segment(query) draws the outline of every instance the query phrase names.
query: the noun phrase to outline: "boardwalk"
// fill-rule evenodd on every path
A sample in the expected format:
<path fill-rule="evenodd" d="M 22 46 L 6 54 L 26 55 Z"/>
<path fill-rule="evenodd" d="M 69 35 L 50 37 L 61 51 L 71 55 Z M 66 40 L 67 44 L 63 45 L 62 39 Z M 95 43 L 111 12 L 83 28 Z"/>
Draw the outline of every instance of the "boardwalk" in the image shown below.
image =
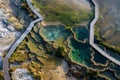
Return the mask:
<path fill-rule="evenodd" d="M 114 58 L 108 54 L 100 48 L 94 43 L 94 26 L 98 19 L 99 12 L 99 8 L 98 5 L 95 0 L 91 0 L 95 6 L 95 17 L 93 21 L 91 22 L 90 27 L 90 45 L 95 49 L 102 55 L 111 61 L 115 63 L 120 66 L 120 61 Z"/>
<path fill-rule="evenodd" d="M 39 11 L 38 13 L 32 5 L 30 1 L 31 0 L 26 0 L 28 5 L 29 5 L 30 8 L 33 12 L 35 14 L 39 17 L 43 18 L 42 15 L 39 14 Z"/>
<path fill-rule="evenodd" d="M 5 57 L 4 59 L 3 57 L 3 70 L 4 76 L 4 80 L 10 80 L 9 71 L 9 62 L 8 61 L 12 54 L 20 43 L 21 41 L 22 43 L 22 41 L 31 30 L 33 28 L 34 24 L 39 22 L 43 20 L 43 17 L 36 11 L 32 5 L 31 6 L 30 0 L 28 0 L 26 1 L 29 7 L 30 7 L 34 14 L 38 16 L 38 19 L 35 20 L 31 22 L 26 30 L 20 37 L 12 46 Z"/>
<path fill-rule="evenodd" d="M 8 53 L 3 60 L 3 68 L 4 76 L 4 80 L 10 80 L 9 71 L 9 64 L 8 60 L 16 48 L 20 43 L 26 36 L 31 30 L 35 23 L 39 22 L 43 20 L 43 18 L 35 9 L 30 2 L 30 0 L 26 0 L 29 7 L 30 7 L 34 14 L 38 16 L 38 19 L 35 20 L 31 22 L 26 30 L 21 36 L 12 46 L 8 52 Z M 107 58 L 113 62 L 119 65 L 120 67 L 120 61 L 119 61 L 116 59 L 112 57 L 106 53 L 95 44 L 94 43 L 94 26 L 96 22 L 98 19 L 98 14 L 99 10 L 98 12 L 98 6 L 96 2 L 94 1 L 96 0 L 92 0 L 93 4 L 94 2 L 95 8 L 95 17 L 93 21 L 91 22 L 90 27 L 90 45 L 94 48 L 100 53 Z"/>

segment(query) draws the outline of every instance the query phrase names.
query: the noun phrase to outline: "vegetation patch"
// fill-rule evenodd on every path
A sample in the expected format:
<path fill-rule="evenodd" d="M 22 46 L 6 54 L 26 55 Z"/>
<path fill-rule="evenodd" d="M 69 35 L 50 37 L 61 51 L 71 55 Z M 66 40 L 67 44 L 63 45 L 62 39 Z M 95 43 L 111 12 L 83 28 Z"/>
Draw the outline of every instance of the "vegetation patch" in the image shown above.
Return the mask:
<path fill-rule="evenodd" d="M 57 21 L 62 23 L 66 25 L 67 26 L 75 26 L 79 24 L 81 22 L 91 20 L 89 19 L 93 18 L 93 16 L 92 12 L 91 12 L 84 10 L 80 9 L 82 10 L 77 10 L 66 5 L 62 3 L 58 3 L 57 1 L 51 0 L 53 1 L 43 0 L 38 1 L 40 0 L 34 0 L 32 1 L 33 5 L 34 5 L 38 8 L 40 9 L 40 13 L 43 15 L 44 15 L 45 20 L 48 21 Z"/>
<path fill-rule="evenodd" d="M 27 51 L 25 43 L 27 42 L 23 41 L 17 48 L 16 50 L 12 55 L 9 60 L 11 63 L 17 62 L 18 63 L 27 61 L 28 57 L 27 53 L 26 55 Z"/>

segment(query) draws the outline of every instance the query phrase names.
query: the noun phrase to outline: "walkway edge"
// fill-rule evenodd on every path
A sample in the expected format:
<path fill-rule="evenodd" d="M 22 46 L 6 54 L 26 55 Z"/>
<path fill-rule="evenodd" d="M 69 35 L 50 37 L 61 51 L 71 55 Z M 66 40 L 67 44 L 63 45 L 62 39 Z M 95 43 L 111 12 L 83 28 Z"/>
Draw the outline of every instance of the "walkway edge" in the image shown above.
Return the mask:
<path fill-rule="evenodd" d="M 114 63 L 120 66 L 120 61 L 114 58 L 108 54 L 100 48 L 94 43 L 94 26 L 98 19 L 99 15 L 99 7 L 96 1 L 95 0 L 91 0 L 95 6 L 95 17 L 91 23 L 90 26 L 90 40 L 89 38 L 90 42 L 89 40 L 90 45 L 102 55 Z"/>
<path fill-rule="evenodd" d="M 3 72 L 4 80 L 10 80 L 9 69 L 9 58 L 10 58 L 12 54 L 20 43 L 21 41 L 22 43 L 22 41 L 32 29 L 34 25 L 35 24 L 43 20 L 44 19 L 41 14 L 38 13 L 35 9 L 30 2 L 30 0 L 26 0 L 27 3 L 30 8 L 33 12 L 34 14 L 38 16 L 38 19 L 35 20 L 30 22 L 29 26 L 28 27 L 25 32 L 21 35 L 17 41 L 15 41 L 15 44 L 14 42 L 7 54 L 3 59 Z"/>

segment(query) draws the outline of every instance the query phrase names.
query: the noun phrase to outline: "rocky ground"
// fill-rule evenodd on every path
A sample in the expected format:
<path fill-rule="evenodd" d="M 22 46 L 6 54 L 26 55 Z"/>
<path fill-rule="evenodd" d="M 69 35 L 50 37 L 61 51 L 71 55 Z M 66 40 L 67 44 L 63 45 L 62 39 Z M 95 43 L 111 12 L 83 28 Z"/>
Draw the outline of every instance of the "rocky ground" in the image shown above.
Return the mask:
<path fill-rule="evenodd" d="M 96 28 L 100 29 L 99 30 L 100 36 L 104 39 L 102 40 L 109 43 L 109 44 L 114 46 L 120 48 L 120 36 L 119 38 L 120 32 L 120 22 L 119 24 L 120 20 L 120 6 L 119 8 L 120 1 L 118 0 L 104 0 L 106 1 L 102 0 L 96 0 L 99 6 L 100 12 L 99 17 L 99 21 L 97 23 Z"/>
<path fill-rule="evenodd" d="M 34 80 L 31 75 L 30 76 L 27 70 L 23 68 L 19 69 L 21 68 L 19 68 L 15 70 L 12 75 L 12 80 Z"/>
<path fill-rule="evenodd" d="M 22 33 L 20 32 L 24 32 L 24 31 L 28 25 L 31 20 L 32 20 L 30 16 L 29 18 L 29 13 L 28 15 L 24 15 L 28 13 L 26 12 L 25 11 L 22 7 L 22 5 L 21 7 L 23 1 L 19 1 L 15 0 L 16 1 L 10 0 L 11 1 L 7 0 L 3 1 L 4 0 L 0 0 L 0 56 L 1 56 L 0 58 L 0 62 L 2 61 L 2 56 L 7 54 L 8 49 L 9 49 L 14 42 L 16 40 L 17 40 Z M 2 64 L 1 62 L 0 65 L 2 68 Z"/>
<path fill-rule="evenodd" d="M 82 9 L 87 10 L 91 10 L 89 2 L 85 0 L 84 1 L 82 0 L 68 0 L 70 1 L 66 0 L 56 0 L 58 1 L 54 0 L 52 0 L 58 2 L 56 3 L 61 3 L 62 5 L 62 3 L 67 5 L 68 6 L 74 9 L 78 9 L 76 10 Z"/>
<path fill-rule="evenodd" d="M 65 26 L 60 23 L 52 21 L 44 25 L 44 28 L 40 23 L 36 24 L 32 30 L 28 35 L 21 43 L 17 48 L 15 52 L 14 52 L 9 60 L 10 64 L 10 74 L 13 79 L 18 80 L 17 77 L 16 71 L 19 75 L 20 73 L 19 77 L 24 78 L 27 76 L 34 78 L 34 80 L 98 80 L 96 79 L 103 80 L 107 80 L 109 79 L 105 77 L 108 77 L 113 73 L 112 77 L 114 79 L 120 75 L 114 76 L 115 75 L 114 73 L 119 73 L 119 67 L 115 65 L 112 63 L 108 65 L 106 65 L 107 60 L 100 56 L 96 55 L 97 53 L 93 51 L 91 47 L 87 44 L 88 35 L 85 35 L 86 33 L 88 34 L 88 26 L 81 27 L 81 26 L 70 29 L 65 28 Z M 23 32 L 29 23 L 33 18 L 31 20 L 30 14 L 26 8 L 26 4 L 21 4 L 26 2 L 23 1 L 25 0 L 10 0 L 10 8 L 12 8 L 12 13 L 17 21 L 20 22 L 20 26 L 21 24 L 23 25 L 18 28 L 14 27 L 14 28 Z M 74 63 L 70 59 L 70 57 L 68 57 L 70 50 L 69 44 L 70 42 L 69 38 L 70 38 L 72 37 L 71 41 L 75 42 L 77 43 L 73 43 L 74 48 L 75 46 L 76 52 L 74 53 L 79 58 L 76 58 L 78 62 L 83 62 L 79 65 Z M 73 3 L 76 4 L 74 7 L 77 6 L 79 1 L 81 2 L 79 6 L 81 6 L 80 7 L 84 5 L 86 6 L 85 8 L 86 10 L 90 10 L 90 6 L 87 1 L 81 0 L 74 0 Z M 92 68 L 93 68 L 97 69 L 95 70 L 88 68 L 89 64 Z M 18 71 L 23 71 L 22 76 L 20 72 Z M 90 50 L 87 51 L 88 48 L 91 48 L 91 50 L 90 52 Z M 77 33 L 81 34 L 82 36 L 77 35 Z M 112 71 L 107 68 L 111 67 Z M 92 51 L 94 54 L 90 54 L 91 51 Z M 102 65 L 101 59 L 103 60 L 103 64 Z M 81 49 L 81 52 L 79 52 L 79 48 Z M 57 0 L 60 1 L 65 2 L 62 0 Z M 13 20 L 9 22 L 13 23 Z M 27 75 L 28 72 L 31 75 Z M 9 29 L 8 27 L 4 30 Z M 112 73 L 108 73 L 109 71 L 112 72 Z M 13 19 L 7 19 L 9 20 L 7 21 L 11 20 Z M 79 45 L 83 45 L 81 46 L 79 47 Z M 68 2 L 67 0 L 64 1 Z M 4 1 L 7 3 L 9 2 Z M 84 24 L 88 25 L 87 23 Z M 5 27 L 0 27 L 3 28 Z M 83 53 L 82 51 L 83 48 Z M 98 63 L 100 62 L 101 64 Z"/>
<path fill-rule="evenodd" d="M 20 26 L 22 24 L 19 24 L 17 19 L 11 14 L 11 10 L 6 6 L 7 4 L 3 1 L 0 0 L 0 57 L 1 55 L 0 60 L 0 65 L 2 68 L 2 56 L 6 54 L 6 51 L 10 48 L 13 43 L 21 34 L 20 32 L 15 29 L 16 25 L 15 22 L 16 23 Z M 14 21 L 15 23 L 12 22 Z M 10 20 L 12 21 L 9 21 Z"/>
<path fill-rule="evenodd" d="M 94 80 L 99 77 L 96 71 L 91 70 L 76 64 L 72 63 L 68 55 L 70 51 L 70 48 L 68 47 L 68 43 L 67 39 L 70 37 L 73 37 L 71 32 L 70 29 L 66 29 L 65 26 L 60 23 L 52 21 L 51 22 L 47 22 L 47 23 L 44 27 L 39 23 L 35 25 L 33 29 L 30 33 L 22 42 L 17 48 L 16 50 L 11 57 L 9 61 L 11 64 L 10 70 L 10 74 L 13 74 L 16 69 L 20 68 L 24 68 L 28 70 L 35 80 L 71 80 L 90 79 Z M 79 0 L 76 0 L 72 2 L 75 4 L 70 4 L 74 6 L 74 7 L 79 6 L 80 7 L 84 5 L 86 5 L 85 10 L 91 10 L 90 5 L 87 5 L 88 3 L 87 1 Z M 67 2 L 64 4 L 68 5 L 69 4 L 67 0 L 65 0 Z M 57 0 L 60 1 L 64 2 L 64 0 Z M 81 3 L 82 4 L 78 5 L 78 2 Z M 69 6 L 72 8 L 74 8 L 73 7 Z M 84 24 L 87 25 L 87 23 Z M 14 9 L 17 10 L 19 9 Z"/>

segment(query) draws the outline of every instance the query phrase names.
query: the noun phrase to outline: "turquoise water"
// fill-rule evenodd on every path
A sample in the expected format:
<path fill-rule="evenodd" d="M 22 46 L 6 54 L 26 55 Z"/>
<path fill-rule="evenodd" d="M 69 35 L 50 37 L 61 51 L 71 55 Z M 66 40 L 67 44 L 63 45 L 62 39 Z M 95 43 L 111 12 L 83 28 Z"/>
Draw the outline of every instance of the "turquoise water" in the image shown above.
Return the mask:
<path fill-rule="evenodd" d="M 56 26 L 54 25 L 55 26 L 51 25 L 48 26 L 47 26 L 40 30 L 43 32 L 41 33 L 43 38 L 47 38 L 45 39 L 49 42 L 53 41 L 51 42 L 53 42 L 62 38 L 63 38 L 65 42 L 66 41 L 68 42 L 68 46 L 71 50 L 72 51 L 67 53 L 69 53 L 69 57 L 71 60 L 72 61 L 82 66 L 85 66 L 86 68 L 90 68 L 94 70 L 98 70 L 101 74 L 112 79 L 113 80 L 119 79 L 117 80 L 119 80 L 120 74 L 120 67 L 114 64 L 115 65 L 110 65 L 110 61 L 103 56 L 97 52 L 90 46 L 88 42 L 81 42 L 85 39 L 88 41 L 89 37 L 89 32 L 87 28 L 88 27 L 83 27 L 81 26 L 73 28 L 71 32 L 69 28 L 69 30 L 64 27 L 66 26 L 61 25 L 57 25 Z M 112 70 L 108 70 L 109 67 Z M 71 37 L 69 40 L 68 37 Z M 60 44 L 58 43 L 57 43 L 58 45 Z M 104 49 L 104 47 L 101 48 Z M 102 70 L 104 71 L 101 71 Z"/>
<path fill-rule="evenodd" d="M 58 40 L 62 38 L 63 40 L 64 38 L 64 41 L 68 42 L 68 46 L 66 47 L 69 47 L 71 51 L 66 54 L 70 55 L 68 56 L 71 60 L 71 61 L 76 63 L 82 66 L 86 66 L 84 67 L 88 68 L 99 71 L 99 73 L 111 79 L 112 80 L 120 80 L 120 66 L 118 66 L 115 64 L 114 64 L 106 58 L 96 51 L 90 46 L 88 40 L 89 42 L 89 31 L 88 27 L 83 26 L 73 27 L 71 32 L 69 28 L 69 30 L 64 27 L 66 26 L 60 25 L 49 25 L 41 29 L 41 35 L 46 41 L 51 42 L 51 41 L 53 42 Z M 100 46 L 99 47 L 103 49 L 105 48 L 101 46 Z M 68 37 L 71 37 L 69 40 Z M 111 54 L 112 55 L 114 55 L 114 54 L 115 53 Z M 116 56 L 118 55 L 115 55 L 115 57 L 117 58 Z M 58 42 L 57 44 L 59 44 Z M 97 80 L 99 80 L 98 78 Z"/>
<path fill-rule="evenodd" d="M 78 40 L 82 40 L 90 38 L 89 37 L 89 33 L 87 27 L 83 26 L 78 26 L 80 27 L 76 27 L 72 29 L 76 35 L 75 36 Z M 84 35 L 83 36 L 83 34 L 84 34 Z"/>
<path fill-rule="evenodd" d="M 113 71 L 114 71 L 114 73 L 116 76 L 117 77 L 120 79 L 120 67 L 114 64 L 111 64 L 109 68 Z"/>
<path fill-rule="evenodd" d="M 81 43 L 76 41 L 76 40 L 71 38 L 70 40 L 70 44 L 71 50 L 70 55 L 69 53 L 70 58 L 76 62 L 86 66 L 86 65 L 90 67 L 91 65 L 92 67 L 91 63 L 92 64 L 91 60 L 91 56 L 90 51 L 91 53 L 89 46 L 89 44 L 85 43 Z"/>
<path fill-rule="evenodd" d="M 113 71 L 107 70 L 104 71 L 100 73 L 100 74 L 104 75 L 110 79 L 113 80 L 120 80 L 116 78 Z"/>
<path fill-rule="evenodd" d="M 95 64 L 101 64 L 105 65 L 106 64 L 108 60 L 99 53 L 95 51 L 94 58 L 93 60 L 97 63 Z"/>
<path fill-rule="evenodd" d="M 66 30 L 65 27 L 66 26 L 60 25 L 55 25 L 57 26 L 53 25 L 51 25 L 44 27 L 41 31 L 43 32 L 41 33 L 45 36 L 42 36 L 47 39 L 49 41 L 53 41 L 57 40 L 61 38 L 64 40 L 66 40 L 68 36 L 72 35 L 71 34 L 70 31 Z"/>

